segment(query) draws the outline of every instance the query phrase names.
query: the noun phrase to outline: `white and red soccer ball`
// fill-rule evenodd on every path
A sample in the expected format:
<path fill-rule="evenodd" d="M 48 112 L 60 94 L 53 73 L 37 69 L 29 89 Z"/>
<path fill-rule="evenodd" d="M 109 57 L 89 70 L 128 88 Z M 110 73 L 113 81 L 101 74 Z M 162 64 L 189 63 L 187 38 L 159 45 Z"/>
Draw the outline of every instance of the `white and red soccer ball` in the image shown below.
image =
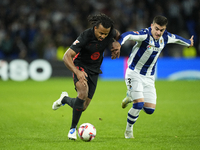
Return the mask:
<path fill-rule="evenodd" d="M 81 140 L 82 139 L 84 141 L 90 141 L 94 139 L 96 135 L 96 129 L 92 124 L 88 123 L 84 123 L 81 125 L 80 126 L 78 130 L 78 134 Z"/>

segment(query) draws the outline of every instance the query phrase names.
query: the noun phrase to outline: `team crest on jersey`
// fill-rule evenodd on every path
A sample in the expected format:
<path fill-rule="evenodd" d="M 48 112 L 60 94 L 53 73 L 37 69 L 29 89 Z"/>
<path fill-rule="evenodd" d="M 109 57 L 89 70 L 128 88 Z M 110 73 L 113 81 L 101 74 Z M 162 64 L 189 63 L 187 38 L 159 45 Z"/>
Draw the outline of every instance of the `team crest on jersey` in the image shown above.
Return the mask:
<path fill-rule="evenodd" d="M 139 34 L 139 32 L 137 31 L 132 31 L 136 34 Z"/>
<path fill-rule="evenodd" d="M 163 44 L 163 40 L 161 38 L 160 43 Z"/>
<path fill-rule="evenodd" d="M 76 45 L 77 43 L 81 43 L 77 40 L 73 42 L 73 45 Z"/>
<path fill-rule="evenodd" d="M 100 57 L 100 53 L 98 52 L 96 52 L 92 54 L 91 57 L 92 60 L 96 60 Z"/>

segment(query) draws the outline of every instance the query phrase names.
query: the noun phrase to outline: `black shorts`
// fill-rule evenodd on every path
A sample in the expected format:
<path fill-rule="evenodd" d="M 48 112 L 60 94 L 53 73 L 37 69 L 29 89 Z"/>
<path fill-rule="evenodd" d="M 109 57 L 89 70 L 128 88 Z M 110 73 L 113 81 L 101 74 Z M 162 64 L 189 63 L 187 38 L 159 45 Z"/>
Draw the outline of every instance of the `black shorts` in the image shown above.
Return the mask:
<path fill-rule="evenodd" d="M 83 70 L 87 73 L 88 77 L 86 77 L 88 81 L 87 82 L 89 89 L 88 94 L 88 98 L 92 99 L 93 96 L 95 92 L 97 84 L 99 74 L 92 74 L 90 73 L 86 70 L 81 67 L 75 66 L 81 70 L 82 71 Z M 76 75 L 74 73 L 73 75 L 74 85 L 75 85 L 77 81 L 78 83 L 78 79 Z"/>

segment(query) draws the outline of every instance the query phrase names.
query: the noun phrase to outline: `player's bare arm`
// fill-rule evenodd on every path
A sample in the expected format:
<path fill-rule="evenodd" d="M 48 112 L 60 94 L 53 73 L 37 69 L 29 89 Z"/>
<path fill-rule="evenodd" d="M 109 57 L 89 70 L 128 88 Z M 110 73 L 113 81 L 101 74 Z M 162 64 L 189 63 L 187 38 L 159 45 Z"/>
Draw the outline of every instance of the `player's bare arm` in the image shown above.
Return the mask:
<path fill-rule="evenodd" d="M 114 30 L 116 31 L 116 35 L 113 43 L 112 42 L 111 54 L 111 58 L 114 59 L 119 58 L 120 54 L 120 48 L 116 49 L 113 48 L 113 44 L 115 44 L 114 41 L 115 43 L 117 39 L 118 40 L 120 37 L 120 32 L 118 30 Z M 120 47 L 121 47 L 121 46 L 120 45 Z"/>
<path fill-rule="evenodd" d="M 121 45 L 120 44 L 118 41 L 114 41 L 112 44 L 111 53 L 112 51 L 111 56 L 112 59 L 119 58 L 120 54 Z"/>
<path fill-rule="evenodd" d="M 120 36 L 120 32 L 119 31 L 115 29 L 116 33 L 116 35 L 115 40 L 119 40 Z"/>
<path fill-rule="evenodd" d="M 85 87 L 87 83 L 86 83 L 87 81 L 86 76 L 87 78 L 87 73 L 83 71 L 80 71 L 79 68 L 78 70 L 74 64 L 72 59 L 76 56 L 76 52 L 69 48 L 64 55 L 63 59 L 64 63 L 68 69 L 74 73 L 82 84 L 84 84 Z"/>

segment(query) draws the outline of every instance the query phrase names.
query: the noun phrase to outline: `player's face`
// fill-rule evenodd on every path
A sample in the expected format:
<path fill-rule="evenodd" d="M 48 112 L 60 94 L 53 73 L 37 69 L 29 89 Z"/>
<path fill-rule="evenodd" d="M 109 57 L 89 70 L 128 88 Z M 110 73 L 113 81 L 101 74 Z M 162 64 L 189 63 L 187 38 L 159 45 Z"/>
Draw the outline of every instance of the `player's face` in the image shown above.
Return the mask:
<path fill-rule="evenodd" d="M 163 34 L 166 29 L 166 26 L 161 26 L 155 23 L 151 24 L 151 30 L 152 28 L 151 33 L 154 39 L 158 40 Z"/>
<path fill-rule="evenodd" d="M 107 37 L 109 33 L 111 28 L 104 28 L 100 23 L 98 27 L 96 25 L 94 28 L 94 33 L 97 39 L 97 40 L 101 41 Z"/>

